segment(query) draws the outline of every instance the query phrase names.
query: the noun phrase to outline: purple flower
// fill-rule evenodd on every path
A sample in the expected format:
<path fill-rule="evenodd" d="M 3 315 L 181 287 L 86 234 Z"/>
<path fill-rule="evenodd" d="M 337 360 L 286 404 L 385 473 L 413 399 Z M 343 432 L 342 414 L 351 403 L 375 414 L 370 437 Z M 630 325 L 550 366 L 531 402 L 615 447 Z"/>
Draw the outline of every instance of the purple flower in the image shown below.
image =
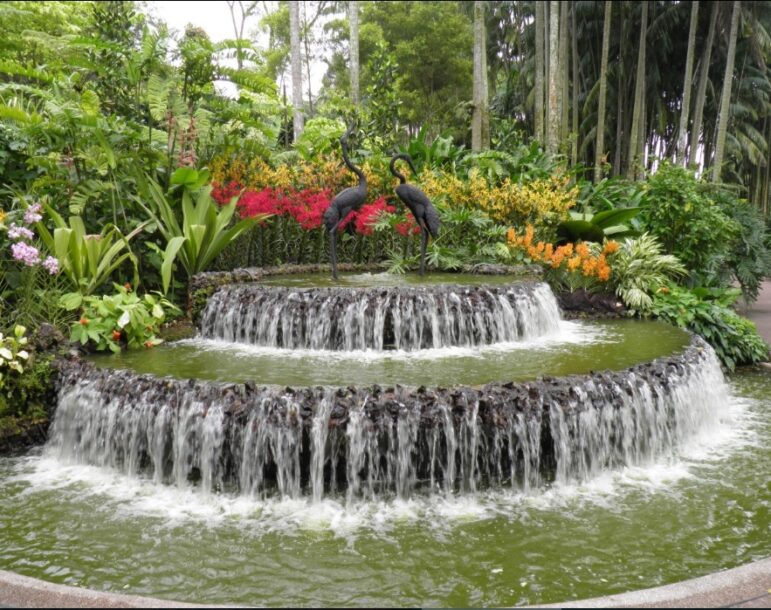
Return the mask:
<path fill-rule="evenodd" d="M 40 213 L 43 206 L 39 203 L 35 203 L 27 208 L 24 215 L 24 222 L 28 225 L 33 224 L 42 220 L 42 216 Z"/>
<path fill-rule="evenodd" d="M 10 239 L 15 240 L 31 240 L 35 237 L 34 233 L 30 230 L 24 227 L 20 227 L 13 223 L 12 223 L 8 230 L 8 235 Z"/>
<path fill-rule="evenodd" d="M 54 275 L 58 274 L 59 270 L 59 263 L 57 259 L 53 256 L 49 256 L 43 261 L 42 265 L 49 273 L 50 275 Z"/>
<path fill-rule="evenodd" d="M 37 248 L 24 242 L 16 242 L 11 247 L 12 254 L 14 259 L 23 263 L 28 266 L 34 266 L 40 263 L 40 253 Z"/>

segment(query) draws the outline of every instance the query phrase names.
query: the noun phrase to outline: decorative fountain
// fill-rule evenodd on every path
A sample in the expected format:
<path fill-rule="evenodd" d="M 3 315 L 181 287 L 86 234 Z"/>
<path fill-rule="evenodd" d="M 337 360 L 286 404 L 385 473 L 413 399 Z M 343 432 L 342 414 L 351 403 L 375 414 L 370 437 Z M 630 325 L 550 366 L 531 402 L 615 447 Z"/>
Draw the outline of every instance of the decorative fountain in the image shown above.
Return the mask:
<path fill-rule="evenodd" d="M 349 499 L 383 497 L 411 498 L 415 493 L 450 493 L 505 486 L 525 490 L 550 482 L 584 481 L 605 469 L 642 464 L 675 449 L 683 440 L 712 424 L 720 408 L 708 381 L 719 374 L 719 366 L 709 346 L 694 337 L 681 355 L 621 371 L 514 383 L 506 379 L 478 386 L 459 379 L 451 386 L 379 384 L 358 387 L 355 375 L 342 386 L 292 387 L 260 384 L 260 371 L 254 371 L 253 381 L 241 384 L 171 379 L 77 362 L 65 369 L 49 447 L 60 459 L 118 469 L 130 476 L 145 476 L 183 488 L 199 481 L 204 493 L 227 491 L 248 496 L 313 497 L 343 494 Z M 559 334 L 561 322 L 558 305 L 547 284 L 535 282 L 469 286 L 295 288 L 257 283 L 222 286 L 209 300 L 200 317 L 200 341 L 269 351 L 273 360 L 298 358 L 404 358 L 412 368 L 458 349 L 493 353 Z"/>
<path fill-rule="evenodd" d="M 425 276 L 418 285 L 387 275 L 345 272 L 333 283 L 325 271 L 308 276 L 271 274 L 271 270 L 210 274 L 195 281 L 199 336 L 145 352 L 65 362 L 60 372 L 58 405 L 46 447 L 28 456 L 0 460 L 0 568 L 66 584 L 199 602 L 259 605 L 507 605 L 559 601 L 655 585 L 743 563 L 767 554 L 767 501 L 752 474 L 771 468 L 770 456 L 751 436 L 768 434 L 768 403 L 733 397 L 711 349 L 703 341 L 664 324 L 629 321 L 564 322 L 548 285 L 506 277 Z"/>

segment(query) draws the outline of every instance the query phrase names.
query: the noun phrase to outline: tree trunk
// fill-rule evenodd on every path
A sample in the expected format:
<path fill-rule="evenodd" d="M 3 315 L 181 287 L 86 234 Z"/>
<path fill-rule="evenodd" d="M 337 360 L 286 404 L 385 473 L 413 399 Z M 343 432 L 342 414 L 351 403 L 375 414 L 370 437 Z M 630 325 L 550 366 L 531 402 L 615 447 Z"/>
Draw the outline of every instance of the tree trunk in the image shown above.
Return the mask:
<path fill-rule="evenodd" d="M 544 134 L 544 66 L 545 61 L 544 54 L 544 24 L 545 20 L 544 9 L 544 3 L 536 1 L 535 6 L 536 10 L 535 21 L 535 38 L 536 42 L 535 59 L 535 103 L 534 120 L 535 138 L 542 143 L 545 141 Z"/>
<path fill-rule="evenodd" d="M 634 103 L 630 133 L 626 175 L 631 181 L 635 178 L 639 161 L 639 151 L 640 125 L 642 118 L 642 112 L 644 92 L 646 49 L 646 39 L 648 8 L 648 1 L 644 0 L 642 4 L 642 8 L 635 85 Z"/>
<path fill-rule="evenodd" d="M 300 43 L 300 31 L 299 0 L 289 0 L 290 31 L 291 70 L 292 78 L 292 101 L 294 108 L 294 141 L 298 140 L 303 130 L 302 93 L 302 69 Z"/>
<path fill-rule="evenodd" d="M 709 77 L 709 70 L 711 59 L 711 52 L 715 34 L 717 17 L 719 9 L 719 2 L 713 2 L 713 4 L 707 38 L 703 52 L 699 74 L 699 82 L 695 102 L 693 121 L 691 133 L 688 161 L 691 166 L 695 164 L 702 127 L 704 104 L 705 106 L 707 84 Z"/>
<path fill-rule="evenodd" d="M 548 114 L 547 125 L 548 130 L 547 147 L 549 152 L 556 153 L 559 146 L 560 124 L 561 115 L 560 80 L 559 49 L 559 18 L 560 12 L 559 8 L 560 2 L 551 0 L 549 10 L 549 90 L 547 116 Z"/>
<path fill-rule="evenodd" d="M 695 42 L 696 32 L 698 25 L 698 16 L 699 2 L 696 0 L 691 3 L 691 13 L 685 71 L 681 111 L 678 138 L 676 158 L 677 162 L 685 166 L 686 164 L 686 150 L 690 104 L 692 84 L 692 76 L 695 51 Z"/>
<path fill-rule="evenodd" d="M 569 38 L 568 20 L 569 2 L 565 1 L 560 2 L 560 37 L 559 48 L 560 84 L 559 88 L 561 117 L 560 122 L 560 137 L 561 143 L 565 141 L 569 134 L 569 95 L 568 97 L 569 86 L 568 38 Z"/>
<path fill-rule="evenodd" d="M 482 1 L 476 0 L 474 4 L 473 41 L 473 103 L 472 128 L 472 151 L 480 151 L 483 147 L 482 125 L 485 112 L 484 103 L 484 90 L 486 86 L 486 76 L 484 72 L 485 36 L 484 5 Z"/>
<path fill-rule="evenodd" d="M 603 27 L 603 34 L 602 51 L 600 71 L 600 82 L 596 136 L 594 182 L 597 183 L 602 180 L 602 169 L 603 157 L 605 153 L 604 147 L 605 116 L 607 96 L 607 79 L 608 59 L 610 43 L 611 23 L 612 4 L 611 0 L 605 0 L 605 11 Z M 619 90 L 618 94 L 620 97 L 621 93 Z"/>
<path fill-rule="evenodd" d="M 351 100 L 354 107 L 358 107 L 360 100 L 359 77 L 359 39 L 358 16 L 358 0 L 350 0 L 348 3 L 350 34 L 350 45 L 349 50 L 350 58 L 350 74 Z"/>
<path fill-rule="evenodd" d="M 578 162 L 578 147 L 580 127 L 579 124 L 579 111 L 578 100 L 579 78 L 577 33 L 576 12 L 576 2 L 571 2 L 571 33 L 572 37 L 571 41 L 572 45 L 571 51 L 572 59 L 572 115 L 571 119 L 572 137 L 571 162 L 574 167 Z"/>
<path fill-rule="evenodd" d="M 733 6 L 729 44 L 719 113 L 717 127 L 717 138 L 715 148 L 715 155 L 713 164 L 712 181 L 718 182 L 721 175 L 729 117 L 731 92 L 734 68 L 740 10 L 741 6 L 740 0 L 735 0 Z"/>

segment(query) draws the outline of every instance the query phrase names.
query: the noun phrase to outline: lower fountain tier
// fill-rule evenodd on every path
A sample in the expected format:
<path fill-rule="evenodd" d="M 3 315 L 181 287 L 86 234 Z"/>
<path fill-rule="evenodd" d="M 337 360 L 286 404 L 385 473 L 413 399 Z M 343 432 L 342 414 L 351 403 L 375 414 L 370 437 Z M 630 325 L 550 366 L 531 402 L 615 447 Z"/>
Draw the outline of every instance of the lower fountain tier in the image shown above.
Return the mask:
<path fill-rule="evenodd" d="M 479 286 L 437 285 L 419 287 L 411 286 L 304 288 L 263 285 L 259 283 L 230 285 L 222 287 L 210 297 L 200 319 L 200 334 L 206 338 L 277 348 L 350 351 L 395 349 L 408 351 L 455 346 L 477 346 L 535 338 L 556 331 L 560 321 L 559 307 L 551 290 L 546 283 L 520 282 L 511 284 Z"/>
<path fill-rule="evenodd" d="M 62 460 L 114 468 L 132 476 L 144 476 L 182 487 L 198 483 L 205 492 L 230 491 L 243 494 L 320 497 L 343 492 L 352 498 L 395 494 L 406 498 L 418 490 L 469 491 L 491 485 L 525 489 L 551 482 L 582 481 L 605 469 L 643 463 L 677 449 L 683 441 L 711 427 L 729 397 L 714 351 L 700 339 L 694 338 L 682 354 L 625 370 L 523 383 L 489 384 L 480 389 L 407 387 L 289 388 L 179 380 L 98 368 L 81 360 L 63 365 L 58 405 L 47 449 Z"/>

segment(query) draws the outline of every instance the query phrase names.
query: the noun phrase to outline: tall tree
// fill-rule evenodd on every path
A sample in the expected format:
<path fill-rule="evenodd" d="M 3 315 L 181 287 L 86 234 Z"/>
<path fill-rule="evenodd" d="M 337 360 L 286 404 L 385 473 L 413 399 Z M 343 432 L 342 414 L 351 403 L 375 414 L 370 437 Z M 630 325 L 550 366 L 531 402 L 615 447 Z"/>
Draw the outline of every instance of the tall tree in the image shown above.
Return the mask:
<path fill-rule="evenodd" d="M 677 151 L 676 157 L 678 162 L 685 166 L 686 164 L 686 149 L 688 130 L 688 125 L 690 105 L 695 47 L 696 32 L 698 25 L 698 18 L 699 2 L 696 0 L 691 3 L 691 13 L 686 61 L 678 136 Z"/>
<path fill-rule="evenodd" d="M 294 123 L 293 127 L 294 135 L 294 141 L 297 141 L 302 133 L 304 124 L 304 119 L 302 109 L 302 70 L 300 40 L 300 27 L 299 4 L 299 0 L 290 0 L 289 5 L 290 27 L 290 43 L 292 86 L 292 101 L 294 108 Z"/>
<path fill-rule="evenodd" d="M 578 143 L 580 130 L 579 119 L 579 84 L 580 80 L 579 73 L 578 42 L 577 22 L 576 13 L 576 2 L 571 2 L 571 33 L 572 83 L 572 112 L 571 123 L 572 135 L 571 164 L 575 166 L 578 162 Z"/>
<path fill-rule="evenodd" d="M 559 144 L 561 113 L 561 104 L 560 91 L 561 77 L 559 61 L 559 26 L 560 12 L 559 8 L 560 2 L 551 0 L 549 8 L 549 45 L 548 92 L 547 125 L 548 132 L 547 139 L 547 149 L 553 153 L 557 152 Z"/>
<path fill-rule="evenodd" d="M 720 3 L 713 2 L 707 38 L 700 62 L 699 81 L 694 108 L 693 122 L 691 130 L 690 146 L 689 151 L 689 165 L 695 164 L 699 141 L 702 129 L 703 114 L 706 98 L 706 94 L 709 77 L 709 69 L 711 61 L 711 55 Z"/>
<path fill-rule="evenodd" d="M 474 105 L 472 119 L 472 150 L 479 151 L 489 146 L 489 124 L 487 102 L 486 52 L 484 2 L 480 0 L 476 0 L 474 4 L 474 23 L 473 27 L 474 33 L 473 56 L 473 101 Z"/>
<path fill-rule="evenodd" d="M 727 55 L 719 113 L 718 114 L 717 135 L 713 165 L 712 182 L 719 182 L 721 174 L 730 109 L 730 102 L 734 69 L 739 19 L 741 8 L 740 0 L 734 0 L 729 38 L 729 46 Z"/>
<path fill-rule="evenodd" d="M 634 179 L 641 160 L 639 154 L 641 123 L 644 119 L 643 112 L 645 89 L 645 72 L 648 5 L 648 1 L 644 0 L 642 4 L 642 9 L 635 84 L 634 103 L 632 121 L 629 136 L 629 152 L 627 162 L 627 178 Z"/>
<path fill-rule="evenodd" d="M 602 178 L 602 165 L 604 153 L 605 118 L 607 95 L 607 81 L 608 61 L 610 42 L 611 27 L 612 5 L 611 0 L 606 0 L 604 11 L 603 34 L 601 57 L 599 88 L 598 113 L 597 118 L 595 155 L 594 174 L 594 179 L 595 183 L 599 182 Z"/>
<path fill-rule="evenodd" d="M 561 119 L 560 117 L 560 140 L 565 141 L 569 134 L 569 72 L 568 49 L 569 29 L 568 22 L 570 2 L 565 1 L 560 3 L 559 53 L 560 83 L 559 90 Z"/>
<path fill-rule="evenodd" d="M 350 65 L 351 97 L 352 104 L 357 107 L 360 101 L 359 68 L 359 13 L 358 0 L 350 0 L 348 3 L 348 11 L 350 35 L 349 57 Z"/>
<path fill-rule="evenodd" d="M 545 19 L 544 2 L 535 2 L 535 74 L 534 84 L 535 88 L 535 103 L 534 120 L 535 138 L 541 142 L 545 142 L 544 119 L 544 77 L 545 67 L 544 52 L 545 26 L 544 28 Z"/>

